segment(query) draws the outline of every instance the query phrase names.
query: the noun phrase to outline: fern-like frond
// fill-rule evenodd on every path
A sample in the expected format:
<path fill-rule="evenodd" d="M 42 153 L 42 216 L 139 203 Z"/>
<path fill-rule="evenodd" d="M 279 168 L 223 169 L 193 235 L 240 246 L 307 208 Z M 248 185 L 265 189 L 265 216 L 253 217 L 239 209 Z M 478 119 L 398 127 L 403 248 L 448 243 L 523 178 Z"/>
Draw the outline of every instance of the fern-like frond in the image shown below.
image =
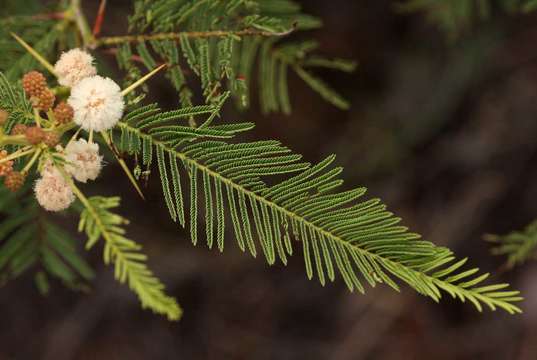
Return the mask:
<path fill-rule="evenodd" d="M 95 47 L 112 47 L 121 68 L 127 72 L 127 83 L 139 77 L 141 72 L 140 64 L 151 70 L 160 62 L 168 63 L 167 76 L 179 94 L 182 107 L 192 106 L 191 99 L 196 89 L 187 83 L 188 76 L 193 75 L 199 78 L 202 92 L 208 101 L 214 100 L 226 86 L 240 106 L 246 108 L 250 103 L 250 88 L 256 67 L 258 72 L 260 102 L 264 112 L 290 112 L 291 108 L 287 81 L 290 71 L 294 71 L 308 85 L 326 100 L 339 108 L 348 109 L 348 102 L 310 71 L 317 66 L 343 71 L 351 71 L 355 68 L 353 62 L 337 59 L 333 60 L 320 57 L 311 53 L 318 46 L 312 42 L 290 43 L 281 39 L 292 32 L 319 27 L 321 21 L 303 13 L 297 4 L 289 0 L 241 0 L 225 2 L 217 0 L 168 0 L 146 1 L 135 1 L 134 12 L 129 19 L 131 35 L 96 39 Z"/>
<path fill-rule="evenodd" d="M 141 246 L 133 241 L 126 238 L 123 226 L 129 222 L 120 215 L 112 213 L 111 210 L 119 206 L 120 199 L 116 197 L 108 198 L 98 196 L 87 199 L 75 188 L 75 192 L 84 206 L 80 217 L 79 230 L 85 232 L 88 237 L 86 248 L 91 249 L 100 239 L 104 239 L 104 260 L 106 264 L 114 264 L 115 274 L 116 279 L 122 283 L 126 283 L 138 296 L 143 308 L 148 308 L 157 313 L 166 315 L 171 320 L 178 320 L 182 312 L 175 299 L 166 295 L 164 291 L 164 286 L 153 274 L 146 265 L 147 256 L 140 252 Z"/>
<path fill-rule="evenodd" d="M 4 188 L 0 188 L 0 213 L 3 219 L 0 225 L 0 267 L 1 275 L 0 284 L 17 277 L 29 270 L 35 270 L 35 279 L 40 291 L 47 292 L 49 287 L 48 278 L 52 277 L 58 279 L 67 286 L 74 289 L 80 288 L 94 276 L 93 271 L 85 261 L 77 252 L 74 239 L 54 224 L 45 216 L 36 203 L 32 193 L 28 191 L 22 192 L 16 196 Z"/>
<path fill-rule="evenodd" d="M 32 116 L 32 108 L 23 91 L 22 86 L 15 86 L 10 83 L 4 74 L 0 71 L 0 108 L 10 113 L 5 126 L 5 131 L 10 131 L 13 125 L 18 123 L 25 124 L 29 122 Z"/>
<path fill-rule="evenodd" d="M 365 291 L 365 282 L 374 287 L 377 283 L 385 283 L 398 291 L 397 279 L 403 281 L 420 293 L 438 301 L 444 291 L 462 301 L 469 301 L 480 311 L 484 304 L 491 309 L 502 308 L 511 313 L 521 312 L 514 302 L 521 300 L 518 291 L 506 290 L 508 284 L 482 285 L 488 274 L 480 274 L 476 268 L 462 269 L 467 259 L 457 260 L 450 250 L 421 240 L 419 235 L 409 232 L 378 198 L 359 202 L 366 188 L 337 191 L 344 182 L 339 178 L 342 168 L 333 166 L 335 157 L 331 156 L 313 166 L 301 160 L 301 156 L 275 141 L 259 141 L 244 143 L 228 142 L 235 134 L 252 127 L 244 124 L 209 125 L 194 129 L 177 125 L 166 125 L 157 119 L 162 116 L 155 105 L 134 112 L 117 126 L 130 140 L 132 152 L 141 156 L 145 164 L 157 163 L 163 187 L 164 196 L 172 218 L 185 227 L 185 213 L 190 214 L 190 230 L 193 243 L 198 243 L 201 235 L 198 213 L 202 211 L 206 220 L 204 232 L 208 248 L 217 247 L 220 251 L 224 250 L 226 222 L 230 220 L 239 247 L 255 256 L 261 251 L 270 265 L 279 260 L 285 264 L 298 240 L 302 249 L 308 278 L 317 277 L 322 284 L 334 280 L 338 273 L 350 290 Z M 182 117 L 200 113 L 199 108 L 182 109 Z M 191 201 L 186 212 L 184 191 L 189 192 Z M 273 184 L 274 180 L 285 174 L 286 180 Z"/>
<path fill-rule="evenodd" d="M 507 266 L 511 268 L 517 265 L 520 265 L 531 259 L 535 259 L 537 254 L 537 220 L 527 225 L 522 231 L 514 231 L 505 235 L 486 235 L 485 240 L 495 243 L 492 253 L 498 255 L 507 256 Z"/>

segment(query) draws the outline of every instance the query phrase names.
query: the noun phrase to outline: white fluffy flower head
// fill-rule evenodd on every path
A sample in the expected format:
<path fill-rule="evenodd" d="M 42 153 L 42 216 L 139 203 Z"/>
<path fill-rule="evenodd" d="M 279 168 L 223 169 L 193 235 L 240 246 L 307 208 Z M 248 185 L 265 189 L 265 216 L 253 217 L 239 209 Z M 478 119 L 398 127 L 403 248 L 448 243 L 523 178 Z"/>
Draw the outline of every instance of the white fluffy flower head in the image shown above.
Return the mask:
<path fill-rule="evenodd" d="M 85 183 L 89 180 L 95 180 L 98 176 L 102 167 L 102 157 L 99 153 L 99 146 L 95 143 L 89 143 L 84 139 L 78 139 L 80 140 L 70 142 L 65 149 L 65 158 L 67 162 L 66 167 L 66 171 L 74 177 L 77 181 Z"/>
<path fill-rule="evenodd" d="M 82 80 L 88 77 L 95 76 L 98 72 L 93 64 L 94 58 L 88 53 L 79 49 L 73 49 L 63 53 L 55 65 L 54 70 L 58 77 L 58 81 L 61 86 L 73 87 Z"/>
<path fill-rule="evenodd" d="M 67 102 L 74 108 L 74 122 L 87 131 L 103 131 L 111 128 L 119 121 L 123 114 L 124 106 L 124 102 L 120 87 L 111 79 L 98 76 L 94 76 L 81 80 L 71 91 L 71 95 Z"/>
<path fill-rule="evenodd" d="M 72 204 L 75 199 L 74 194 L 70 186 L 60 173 L 57 171 L 55 172 L 49 172 L 45 175 L 36 181 L 35 188 L 34 188 L 36 199 L 41 206 L 48 211 L 53 211 L 55 212 L 65 210 Z"/>

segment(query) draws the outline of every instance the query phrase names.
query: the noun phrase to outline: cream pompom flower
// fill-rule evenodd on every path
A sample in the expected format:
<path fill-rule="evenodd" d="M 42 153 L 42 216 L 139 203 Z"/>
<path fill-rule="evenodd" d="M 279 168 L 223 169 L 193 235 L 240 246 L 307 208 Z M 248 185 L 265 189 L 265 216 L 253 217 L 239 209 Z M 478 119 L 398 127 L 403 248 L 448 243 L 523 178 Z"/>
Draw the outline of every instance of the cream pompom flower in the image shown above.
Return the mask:
<path fill-rule="evenodd" d="M 112 128 L 121 118 L 125 107 L 123 98 L 120 87 L 111 79 L 98 76 L 94 76 L 81 80 L 71 91 L 71 95 L 68 100 L 69 105 L 74 109 L 74 122 L 87 131 L 102 131 Z"/>
<path fill-rule="evenodd" d="M 61 86 L 73 87 L 82 80 L 88 77 L 95 76 L 98 72 L 93 64 L 94 58 L 88 53 L 79 49 L 72 49 L 62 54 L 54 67 L 54 71 L 58 77 L 58 81 Z"/>
<path fill-rule="evenodd" d="M 64 178 L 59 171 L 48 171 L 44 176 L 37 180 L 34 189 L 35 195 L 38 202 L 45 210 L 55 212 L 67 209 L 75 200 L 75 196 L 68 182 Z"/>
<path fill-rule="evenodd" d="M 80 140 L 70 142 L 65 149 L 66 171 L 74 177 L 77 181 L 85 183 L 89 180 L 95 180 L 98 176 L 102 167 L 102 157 L 99 153 L 99 147 L 97 143 L 88 142 L 84 139 L 78 139 Z"/>

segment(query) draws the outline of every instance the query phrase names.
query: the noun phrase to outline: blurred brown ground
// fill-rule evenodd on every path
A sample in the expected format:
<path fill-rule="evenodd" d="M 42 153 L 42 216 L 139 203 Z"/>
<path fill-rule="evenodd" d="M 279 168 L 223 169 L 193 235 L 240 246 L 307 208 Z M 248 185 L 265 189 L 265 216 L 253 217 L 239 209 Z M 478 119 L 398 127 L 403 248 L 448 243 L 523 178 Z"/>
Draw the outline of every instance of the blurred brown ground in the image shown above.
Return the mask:
<path fill-rule="evenodd" d="M 226 118 L 252 120 L 258 124 L 252 135 L 256 139 L 278 138 L 312 162 L 336 152 L 348 185 L 367 185 L 370 196 L 380 196 L 411 228 L 433 242 L 453 248 L 460 257 L 468 256 L 483 270 L 496 272 L 503 260 L 489 255 L 489 245 L 482 241 L 483 233 L 501 233 L 520 228 L 537 216 L 537 14 L 507 18 L 500 16 L 464 34 L 456 43 L 450 43 L 419 15 L 397 15 L 391 1 L 303 0 L 305 10 L 323 18 L 326 28 L 313 34 L 321 43 L 324 55 L 358 59 L 360 65 L 356 73 L 350 76 L 327 71 L 321 75 L 350 99 L 353 105 L 349 112 L 340 112 L 322 101 L 294 76 L 291 80 L 294 115 L 262 117 L 255 109 L 245 114 L 227 113 Z M 185 315 L 180 323 L 170 323 L 141 309 L 134 295 L 113 280 L 111 269 L 102 267 L 97 250 L 89 255 L 97 270 L 97 278 L 90 294 L 73 293 L 56 284 L 47 298 L 39 296 L 29 276 L 8 285 L 0 290 L 0 359 L 338 359 L 502 359 L 537 360 L 537 266 L 530 263 L 514 271 L 495 275 L 494 280 L 511 282 L 525 293 L 524 315 L 510 316 L 501 312 L 478 314 L 469 304 L 460 304 L 447 297 L 438 305 L 405 287 L 400 295 L 383 287 L 372 289 L 364 296 L 348 293 L 341 281 L 323 287 L 306 279 L 299 250 L 286 269 L 279 265 L 269 268 L 262 259 L 253 259 L 237 250 L 230 233 L 224 254 L 191 245 L 188 234 L 170 221 L 161 199 L 158 181 L 155 177 L 146 190 L 148 202 L 140 203 L 116 167 L 111 164 L 92 192 L 110 194 L 120 191 L 124 199 L 122 212 L 132 219 L 130 235 L 145 245 L 152 266 L 184 307 Z M 124 23 L 129 1 L 113 0 L 105 30 L 112 34 Z M 163 82 L 156 99 L 171 106 L 171 94 Z M 98 2 L 88 1 L 88 13 L 94 14 Z"/>

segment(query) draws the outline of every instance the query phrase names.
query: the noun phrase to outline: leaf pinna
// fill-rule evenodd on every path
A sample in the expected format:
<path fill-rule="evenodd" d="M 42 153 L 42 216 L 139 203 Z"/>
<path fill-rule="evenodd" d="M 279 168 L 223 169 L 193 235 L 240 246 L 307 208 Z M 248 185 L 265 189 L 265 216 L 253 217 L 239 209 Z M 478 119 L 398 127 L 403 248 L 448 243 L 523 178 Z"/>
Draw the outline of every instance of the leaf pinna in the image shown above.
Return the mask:
<path fill-rule="evenodd" d="M 463 269 L 467 259 L 458 260 L 450 250 L 420 239 L 419 235 L 408 231 L 379 199 L 360 200 L 367 190 L 363 188 L 337 191 L 344 182 L 339 178 L 342 168 L 333 166 L 336 158 L 332 155 L 315 165 L 304 162 L 301 157 L 276 141 L 235 142 L 236 135 L 251 128 L 251 124 L 240 123 L 201 127 L 194 129 L 184 126 L 167 126 L 166 121 L 173 112 L 159 112 L 156 104 L 135 110 L 119 123 L 121 147 L 142 156 L 145 165 L 150 166 L 156 154 L 165 200 L 172 218 L 186 227 L 185 213 L 190 213 L 190 231 L 193 244 L 200 242 L 199 213 L 203 213 L 205 220 L 205 237 L 209 249 L 215 246 L 223 252 L 227 221 L 232 229 L 239 247 L 255 256 L 261 251 L 270 265 L 279 260 L 285 264 L 297 245 L 302 248 L 308 278 L 317 277 L 322 284 L 335 280 L 337 273 L 350 290 L 365 291 L 365 282 L 374 287 L 377 283 L 384 283 L 399 291 L 398 279 L 421 293 L 439 302 L 444 292 L 463 301 L 470 301 L 480 312 L 484 305 L 493 310 L 500 307 L 510 313 L 521 312 L 514 303 L 522 299 L 517 291 L 506 290 L 508 284 L 482 285 L 488 274 L 479 274 L 477 268 Z M 182 109 L 175 113 L 174 120 L 218 111 L 218 106 L 212 109 L 203 106 Z M 275 184 L 268 185 L 267 178 L 286 175 L 287 179 Z M 184 189 L 190 188 L 190 210 L 186 211 Z"/>

